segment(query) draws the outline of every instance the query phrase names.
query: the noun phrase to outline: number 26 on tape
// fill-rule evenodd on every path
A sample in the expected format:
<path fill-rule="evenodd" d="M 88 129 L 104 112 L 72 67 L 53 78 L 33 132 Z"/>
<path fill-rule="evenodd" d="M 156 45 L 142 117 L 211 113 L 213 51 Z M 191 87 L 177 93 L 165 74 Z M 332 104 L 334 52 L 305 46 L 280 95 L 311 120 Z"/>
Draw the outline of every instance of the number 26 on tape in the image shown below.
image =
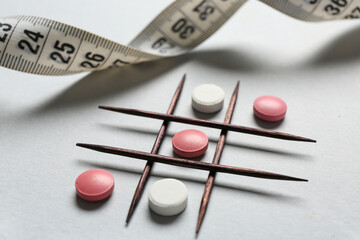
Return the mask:
<path fill-rule="evenodd" d="M 103 62 L 105 58 L 103 55 L 97 54 L 91 52 L 87 52 L 85 56 L 87 60 L 82 62 L 80 65 L 85 68 L 96 68 L 100 66 L 101 62 Z"/>

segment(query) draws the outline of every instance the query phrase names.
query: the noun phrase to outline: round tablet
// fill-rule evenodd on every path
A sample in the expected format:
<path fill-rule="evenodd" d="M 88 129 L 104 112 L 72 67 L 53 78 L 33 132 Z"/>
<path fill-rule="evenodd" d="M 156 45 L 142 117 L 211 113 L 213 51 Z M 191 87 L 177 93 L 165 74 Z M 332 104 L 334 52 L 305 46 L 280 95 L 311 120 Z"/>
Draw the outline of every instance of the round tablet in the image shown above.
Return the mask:
<path fill-rule="evenodd" d="M 198 86 L 193 90 L 192 95 L 192 107 L 198 111 L 204 113 L 213 113 L 218 111 L 223 107 L 224 97 L 224 91 L 219 86 L 212 84 L 205 84 Z"/>
<path fill-rule="evenodd" d="M 150 209 L 156 213 L 163 216 L 170 216 L 175 215 L 181 212 L 186 208 L 187 204 L 188 193 L 185 184 L 178 180 L 170 178 L 166 179 L 163 179 L 156 182 L 152 185 L 149 191 L 148 196 L 148 201 Z"/>
<path fill-rule="evenodd" d="M 287 106 L 285 102 L 281 99 L 277 97 L 268 95 L 266 96 L 262 96 L 256 99 L 253 106 L 254 114 L 259 118 L 266 121 L 277 121 L 282 120 L 285 116 L 287 110 Z"/>
<path fill-rule="evenodd" d="M 174 152 L 180 156 L 190 158 L 197 157 L 203 155 L 206 151 L 208 147 L 208 137 L 202 132 L 198 130 L 192 129 L 188 129 L 190 130 L 184 130 L 179 132 L 175 134 L 172 140 L 173 150 Z"/>
<path fill-rule="evenodd" d="M 114 187 L 114 179 L 112 175 L 108 171 L 101 169 L 93 169 L 84 172 L 77 177 L 75 184 L 76 190 L 79 197 L 87 201 L 99 201 L 104 199 L 110 196 L 113 191 Z"/>

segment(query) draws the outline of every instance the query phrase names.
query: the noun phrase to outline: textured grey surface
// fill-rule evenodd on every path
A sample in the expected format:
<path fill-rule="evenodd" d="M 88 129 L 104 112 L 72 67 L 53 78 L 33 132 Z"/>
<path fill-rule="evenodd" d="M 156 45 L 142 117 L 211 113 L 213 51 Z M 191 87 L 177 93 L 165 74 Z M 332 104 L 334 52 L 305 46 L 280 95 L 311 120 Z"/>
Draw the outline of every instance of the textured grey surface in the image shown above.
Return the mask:
<path fill-rule="evenodd" d="M 111 71 L 61 77 L 47 77 L 26 74 L 0 68 L 0 177 L 0 239 L 194 239 L 196 219 L 207 173 L 202 171 L 155 164 L 148 186 L 153 182 L 164 177 L 174 177 L 185 182 L 189 191 L 189 203 L 187 209 L 179 216 L 168 218 L 156 216 L 148 208 L 146 194 L 147 188 L 129 225 L 125 227 L 125 219 L 132 196 L 144 165 L 143 161 L 103 154 L 75 147 L 76 142 L 98 143 L 146 151 L 150 151 L 161 122 L 98 110 L 97 105 L 123 106 L 165 112 L 175 89 L 183 74 L 187 73 L 188 77 L 175 114 L 184 116 L 199 117 L 191 108 L 191 90 L 201 83 L 214 83 L 222 86 L 226 94 L 225 107 L 237 80 L 241 80 L 240 92 L 232 123 L 267 128 L 317 139 L 317 144 L 284 141 L 235 133 L 230 134 L 220 163 L 276 172 L 309 179 L 308 183 L 284 182 L 218 174 L 204 223 L 197 239 L 306 239 L 359 239 L 360 235 L 360 176 L 359 148 L 360 144 L 360 80 L 360 21 L 344 21 L 320 23 L 305 23 L 290 18 L 256 1 L 250 1 L 217 33 L 194 51 L 183 56 Z M 26 14 L 47 17 L 77 26 L 122 43 L 127 43 L 159 12 L 171 1 L 92 1 L 28 1 L 12 0 L 0 8 L 0 16 Z M 73 182 L 81 172 L 94 168 L 105 168 L 115 176 L 115 189 L 111 198 L 103 202 L 90 204 L 76 198 Z M 280 125 L 270 125 L 254 120 L 252 113 L 252 101 L 264 93 L 282 97 L 288 104 L 288 115 Z M 159 153 L 172 156 L 171 135 L 190 126 L 172 123 Z M 197 127 L 205 131 L 212 141 L 203 161 L 211 161 L 219 131 Z M 224 110 L 207 118 L 217 121 L 223 121 Z"/>

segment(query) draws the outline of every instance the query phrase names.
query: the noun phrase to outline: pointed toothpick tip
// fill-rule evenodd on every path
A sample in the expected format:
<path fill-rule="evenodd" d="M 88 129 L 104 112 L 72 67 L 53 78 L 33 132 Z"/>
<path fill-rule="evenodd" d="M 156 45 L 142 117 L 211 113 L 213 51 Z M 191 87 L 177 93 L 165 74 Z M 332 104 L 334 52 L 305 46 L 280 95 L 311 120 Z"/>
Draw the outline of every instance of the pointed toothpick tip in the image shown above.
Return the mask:
<path fill-rule="evenodd" d="M 292 177 L 291 176 L 289 180 L 303 182 L 308 182 L 308 180 L 306 179 Z"/>
<path fill-rule="evenodd" d="M 89 149 L 94 149 L 98 147 L 100 147 L 92 144 L 78 143 L 77 142 L 76 146 Z"/>
<path fill-rule="evenodd" d="M 286 133 L 284 137 L 286 138 L 282 138 L 280 139 L 291 140 L 296 141 L 307 142 L 311 142 L 316 143 L 317 141 L 313 139 L 308 138 L 295 135 L 287 134 Z M 284 135 L 283 133 L 280 134 Z"/>
<path fill-rule="evenodd" d="M 303 141 L 307 142 L 311 142 L 316 143 L 317 141 L 313 139 L 300 137 L 304 140 Z"/>
<path fill-rule="evenodd" d="M 306 179 L 300 179 L 297 181 L 308 182 L 308 180 Z"/>
<path fill-rule="evenodd" d="M 106 110 L 113 111 L 116 110 L 112 107 L 107 106 L 99 105 L 98 108 L 101 109 Z"/>
<path fill-rule="evenodd" d="M 238 81 L 235 88 L 234 89 L 233 93 L 232 94 L 232 98 L 236 98 L 232 100 L 231 100 L 229 107 L 232 105 L 235 105 L 235 103 L 231 101 L 235 101 L 236 101 L 237 95 L 238 97 L 239 87 L 239 81 Z M 228 114 L 232 115 L 232 111 L 231 113 L 229 112 Z"/>
<path fill-rule="evenodd" d="M 136 203 L 135 205 L 131 204 L 131 205 L 128 212 L 125 222 L 127 223 L 125 224 L 129 224 L 130 221 L 136 207 Z M 135 198 L 135 195 L 134 196 Z"/>
<path fill-rule="evenodd" d="M 237 92 L 238 94 L 239 88 L 240 81 L 238 81 L 235 88 L 234 93 L 235 91 L 237 95 Z"/>
<path fill-rule="evenodd" d="M 198 224 L 196 228 L 196 234 L 198 234 L 200 229 L 200 224 Z"/>
<path fill-rule="evenodd" d="M 129 222 L 127 220 L 125 223 L 125 227 L 128 227 L 129 226 Z"/>
<path fill-rule="evenodd" d="M 196 228 L 196 233 L 197 235 L 199 231 L 201 226 L 206 212 L 207 204 L 203 205 L 204 202 L 203 201 L 205 199 L 202 199 L 202 203 L 201 202 L 200 210 L 197 223 Z M 209 195 L 208 195 L 209 197 L 211 196 Z"/>
<path fill-rule="evenodd" d="M 186 73 L 185 73 L 182 78 L 179 84 L 178 88 L 182 88 L 186 79 Z"/>

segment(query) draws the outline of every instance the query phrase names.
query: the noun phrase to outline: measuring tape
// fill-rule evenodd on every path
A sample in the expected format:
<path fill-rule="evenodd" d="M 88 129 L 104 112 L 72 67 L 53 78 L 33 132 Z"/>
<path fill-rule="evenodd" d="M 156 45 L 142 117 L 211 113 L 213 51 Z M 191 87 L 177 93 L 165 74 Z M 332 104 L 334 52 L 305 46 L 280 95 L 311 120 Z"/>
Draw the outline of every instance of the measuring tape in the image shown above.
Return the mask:
<path fill-rule="evenodd" d="M 39 17 L 27 16 L 16 16 L 0 18 L 0 66 L 5 67 L 19 71 L 43 75 L 60 75 L 71 74 L 88 71 L 101 70 L 111 67 L 118 67 L 183 54 L 192 49 L 203 42 L 222 26 L 247 0 L 177 0 L 164 10 L 127 46 L 120 44 L 80 29 L 55 21 Z M 260 0 L 266 4 L 292 17 L 306 21 L 322 21 L 327 20 L 360 18 L 360 0 Z"/>

